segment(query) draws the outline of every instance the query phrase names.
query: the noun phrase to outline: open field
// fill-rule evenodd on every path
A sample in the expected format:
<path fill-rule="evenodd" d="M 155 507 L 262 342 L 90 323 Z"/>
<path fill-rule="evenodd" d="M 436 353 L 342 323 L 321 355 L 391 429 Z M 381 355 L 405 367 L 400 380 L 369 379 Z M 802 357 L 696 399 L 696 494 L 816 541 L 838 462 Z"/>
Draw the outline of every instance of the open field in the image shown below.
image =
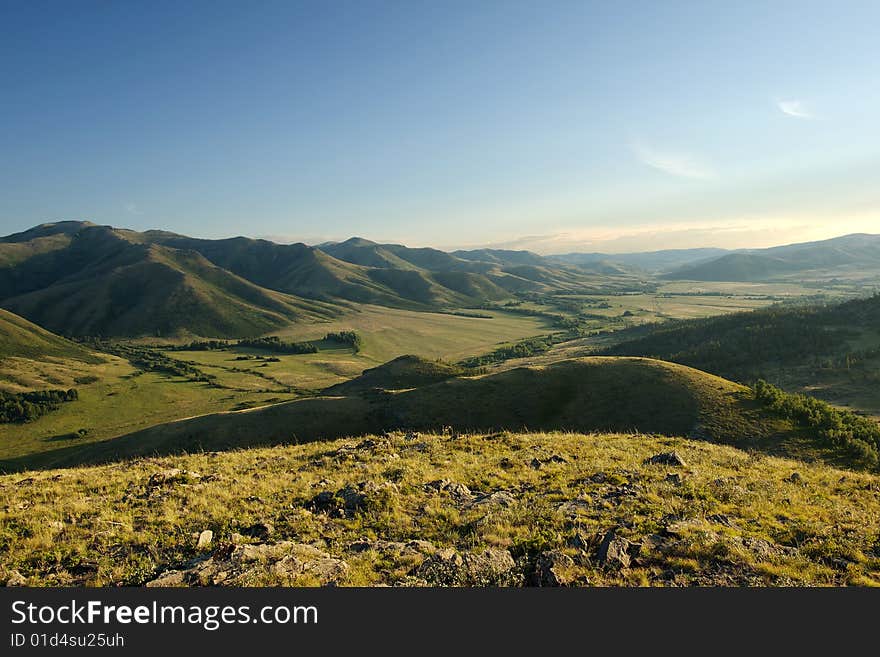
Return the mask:
<path fill-rule="evenodd" d="M 492 319 L 476 318 L 443 313 L 417 312 L 373 306 L 363 306 L 360 311 L 347 314 L 333 321 L 293 325 L 288 329 L 273 333 L 285 339 L 298 340 L 321 339 L 327 332 L 352 329 L 362 335 L 364 343 L 359 356 L 374 365 L 405 354 L 412 354 L 430 358 L 454 360 L 491 350 L 496 345 L 551 331 L 548 321 L 542 318 L 519 315 L 502 311 L 479 311 L 492 316 Z"/>

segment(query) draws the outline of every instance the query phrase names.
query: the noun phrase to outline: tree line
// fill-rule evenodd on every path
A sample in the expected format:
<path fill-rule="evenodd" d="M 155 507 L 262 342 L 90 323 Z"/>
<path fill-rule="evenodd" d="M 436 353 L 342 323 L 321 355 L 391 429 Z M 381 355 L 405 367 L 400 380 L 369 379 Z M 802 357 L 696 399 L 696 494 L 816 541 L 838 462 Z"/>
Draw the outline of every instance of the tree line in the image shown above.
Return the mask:
<path fill-rule="evenodd" d="M 825 402 L 805 395 L 788 393 L 762 380 L 758 380 L 754 388 L 755 398 L 776 415 L 789 420 L 799 426 L 808 430 L 816 437 L 832 446 L 843 450 L 859 464 L 866 468 L 876 469 L 880 463 L 880 426 L 876 421 L 845 410 L 838 409 Z"/>
<path fill-rule="evenodd" d="M 56 410 L 64 403 L 78 400 L 78 391 L 74 389 L 63 390 L 59 389 L 49 390 L 15 393 L 0 391 L 0 423 L 23 423 L 35 420 L 49 412 Z"/>

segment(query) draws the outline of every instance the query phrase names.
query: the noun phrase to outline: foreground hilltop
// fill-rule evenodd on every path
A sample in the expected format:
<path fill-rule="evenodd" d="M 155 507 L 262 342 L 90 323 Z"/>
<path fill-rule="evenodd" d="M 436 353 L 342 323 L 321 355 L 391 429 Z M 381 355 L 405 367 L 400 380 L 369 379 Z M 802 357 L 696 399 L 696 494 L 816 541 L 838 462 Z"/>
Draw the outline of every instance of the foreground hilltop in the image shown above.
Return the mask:
<path fill-rule="evenodd" d="M 685 366 L 642 358 L 589 357 L 561 361 L 544 366 L 521 367 L 484 376 L 459 377 L 459 370 L 409 356 L 365 372 L 362 377 L 324 391 L 326 396 L 302 399 L 244 411 L 217 413 L 160 425 L 109 440 L 74 446 L 3 463 L 4 469 L 75 466 L 159 454 L 232 449 L 328 439 L 401 429 L 436 432 L 451 426 L 455 431 L 538 430 L 643 432 L 675 436 L 697 436 L 707 440 L 790 454 L 807 450 L 819 457 L 837 457 L 822 446 L 805 445 L 792 425 L 764 411 L 748 388 Z"/>
<path fill-rule="evenodd" d="M 404 433 L 273 448 L 143 459 L 107 466 L 2 476 L 0 482 L 0 580 L 9 584 L 50 585 L 487 585 L 880 585 L 880 550 L 875 519 L 880 512 L 879 477 L 772 457 L 699 441 L 645 435 L 500 433 L 447 435 Z"/>

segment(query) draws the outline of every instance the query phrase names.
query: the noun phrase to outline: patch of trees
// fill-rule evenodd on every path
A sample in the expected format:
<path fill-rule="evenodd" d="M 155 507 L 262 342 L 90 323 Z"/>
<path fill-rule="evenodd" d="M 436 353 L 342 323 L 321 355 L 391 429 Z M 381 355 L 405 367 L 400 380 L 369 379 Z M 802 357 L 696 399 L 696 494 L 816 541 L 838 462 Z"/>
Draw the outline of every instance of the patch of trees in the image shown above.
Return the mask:
<path fill-rule="evenodd" d="M 880 425 L 875 420 L 860 416 L 852 412 L 835 408 L 820 400 L 800 394 L 790 394 L 762 380 L 758 380 L 754 388 L 755 398 L 776 415 L 789 420 L 799 426 L 808 430 L 816 437 L 834 447 L 844 450 L 859 464 L 868 468 L 876 469 L 880 463 Z"/>
<path fill-rule="evenodd" d="M 302 354 L 317 353 L 318 349 L 314 344 L 307 342 L 289 342 L 283 341 L 276 336 L 257 338 L 241 339 L 234 342 L 219 340 L 196 341 L 183 345 L 176 345 L 167 349 L 175 351 L 199 351 L 230 350 L 236 348 L 249 348 L 284 354 Z"/>
<path fill-rule="evenodd" d="M 760 377 L 768 366 L 782 366 L 788 364 L 812 364 L 819 367 L 853 335 L 853 331 L 840 327 L 848 324 L 844 318 L 816 308 L 774 307 L 765 309 L 704 319 L 678 320 L 650 324 L 627 332 L 631 336 L 638 336 L 603 350 L 608 355 L 643 356 L 673 361 L 741 381 L 751 381 Z"/>
<path fill-rule="evenodd" d="M 336 332 L 330 332 L 325 335 L 324 340 L 350 346 L 353 348 L 355 353 L 359 352 L 363 345 L 363 342 L 361 336 L 353 330 L 344 330 Z"/>
<path fill-rule="evenodd" d="M 235 345 L 239 347 L 245 347 L 284 354 L 304 354 L 317 353 L 318 349 L 314 344 L 307 342 L 286 342 L 275 336 L 239 340 Z"/>
<path fill-rule="evenodd" d="M 182 377 L 194 382 L 212 383 L 217 377 L 199 370 L 194 364 L 171 357 L 158 350 L 126 344 L 96 340 L 91 343 L 94 348 L 126 359 L 133 365 L 144 371 L 160 372 Z"/>
<path fill-rule="evenodd" d="M 468 368 L 475 368 L 512 359 L 532 356 L 547 352 L 556 342 L 553 335 L 527 339 L 511 345 L 500 347 L 487 354 L 468 358 L 460 362 L 461 366 Z"/>
<path fill-rule="evenodd" d="M 16 393 L 11 393 L 0 391 L 0 423 L 23 423 L 35 420 L 49 412 L 56 410 L 64 403 L 78 400 L 78 393 L 76 389 L 68 390 L 50 390 Z"/>

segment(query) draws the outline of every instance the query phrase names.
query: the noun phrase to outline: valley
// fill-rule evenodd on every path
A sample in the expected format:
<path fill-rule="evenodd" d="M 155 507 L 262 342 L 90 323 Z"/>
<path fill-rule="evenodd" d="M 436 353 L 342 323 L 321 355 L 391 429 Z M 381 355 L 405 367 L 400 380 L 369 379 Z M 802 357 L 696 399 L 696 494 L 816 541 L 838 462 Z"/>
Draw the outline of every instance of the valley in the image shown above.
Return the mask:
<path fill-rule="evenodd" d="M 867 520 L 841 547 L 816 527 L 860 503 L 877 484 L 880 349 L 877 298 L 863 279 L 690 280 L 673 278 L 676 267 L 706 267 L 717 252 L 629 254 L 617 261 L 588 254 L 546 257 L 526 252 L 487 250 L 446 252 L 370 242 L 361 238 L 313 247 L 246 239 L 202 240 L 152 230 L 143 233 L 66 221 L 0 239 L 0 394 L 29 420 L 0 423 L 0 519 L 0 579 L 39 585 L 171 584 L 519 585 L 880 584 L 880 566 Z M 684 455 L 682 473 L 644 466 L 648 458 L 672 450 Z M 58 499 L 62 490 L 72 491 L 70 503 L 54 504 L 49 528 L 33 526 L 33 510 Z M 838 481 L 835 496 L 822 502 L 802 488 L 804 481 Z M 811 547 L 798 549 L 778 522 L 785 498 L 785 513 Z M 727 488 L 764 499 L 761 509 L 744 510 Z M 265 551 L 265 568 L 237 562 L 236 553 Z M 295 574 L 268 567 L 277 559 L 300 559 Z M 49 395 L 29 417 L 26 405 L 35 394 Z M 608 565 L 609 541 L 627 553 Z M 70 546 L 50 557 L 50 546 L 58 535 Z M 85 536 L 100 526 L 106 539 L 87 542 Z M 47 496 L 41 501 L 31 495 L 36 481 Z M 201 538 L 208 529 L 219 549 Z"/>

